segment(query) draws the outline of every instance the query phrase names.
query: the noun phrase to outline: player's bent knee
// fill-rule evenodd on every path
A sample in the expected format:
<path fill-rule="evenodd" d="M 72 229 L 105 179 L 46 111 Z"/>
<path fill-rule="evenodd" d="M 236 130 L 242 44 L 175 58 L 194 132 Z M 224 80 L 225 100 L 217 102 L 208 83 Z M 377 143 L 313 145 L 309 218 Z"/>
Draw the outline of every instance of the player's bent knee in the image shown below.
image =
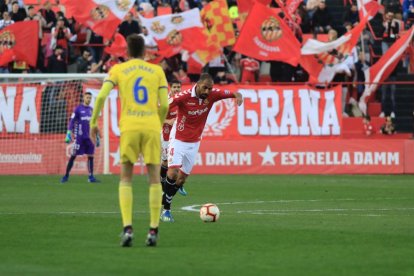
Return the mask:
<path fill-rule="evenodd" d="M 167 172 L 167 174 L 168 178 L 173 179 L 177 179 L 178 173 L 178 169 L 176 168 L 169 168 Z"/>

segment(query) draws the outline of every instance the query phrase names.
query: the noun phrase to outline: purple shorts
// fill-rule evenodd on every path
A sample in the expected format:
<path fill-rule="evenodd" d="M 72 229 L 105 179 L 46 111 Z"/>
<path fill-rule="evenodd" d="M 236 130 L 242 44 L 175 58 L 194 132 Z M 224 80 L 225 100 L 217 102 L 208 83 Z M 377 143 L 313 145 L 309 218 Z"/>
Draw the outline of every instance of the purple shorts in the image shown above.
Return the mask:
<path fill-rule="evenodd" d="M 72 156 L 82 155 L 86 154 L 89 155 L 93 155 L 95 147 L 90 138 L 85 138 L 81 139 L 76 139 L 74 145 L 73 143 Z"/>

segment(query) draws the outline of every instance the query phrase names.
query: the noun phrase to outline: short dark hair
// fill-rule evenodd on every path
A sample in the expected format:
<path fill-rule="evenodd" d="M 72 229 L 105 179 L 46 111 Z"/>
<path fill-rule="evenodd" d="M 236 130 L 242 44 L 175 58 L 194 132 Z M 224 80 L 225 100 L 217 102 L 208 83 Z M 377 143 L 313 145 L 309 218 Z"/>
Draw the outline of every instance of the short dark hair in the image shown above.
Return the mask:
<path fill-rule="evenodd" d="M 206 73 L 202 73 L 200 76 L 199 81 L 200 82 L 207 80 L 213 81 L 213 78 L 209 75 L 211 74 Z"/>
<path fill-rule="evenodd" d="M 367 114 L 364 116 L 364 120 L 365 119 L 369 121 L 371 121 L 371 117 Z"/>
<path fill-rule="evenodd" d="M 140 36 L 137 34 L 132 34 L 127 37 L 128 53 L 130 57 L 136 58 L 143 57 L 145 52 L 145 42 L 142 36 Z"/>
<path fill-rule="evenodd" d="M 169 84 L 171 85 L 174 84 L 180 84 L 181 85 L 182 84 L 180 80 L 179 82 L 179 80 L 174 78 L 175 79 L 170 80 Z"/>
<path fill-rule="evenodd" d="M 83 94 L 86 95 L 91 95 L 92 97 L 92 93 L 88 91 L 87 91 Z"/>
<path fill-rule="evenodd" d="M 34 6 L 33 5 L 29 5 L 27 9 L 29 10 L 34 9 Z"/>

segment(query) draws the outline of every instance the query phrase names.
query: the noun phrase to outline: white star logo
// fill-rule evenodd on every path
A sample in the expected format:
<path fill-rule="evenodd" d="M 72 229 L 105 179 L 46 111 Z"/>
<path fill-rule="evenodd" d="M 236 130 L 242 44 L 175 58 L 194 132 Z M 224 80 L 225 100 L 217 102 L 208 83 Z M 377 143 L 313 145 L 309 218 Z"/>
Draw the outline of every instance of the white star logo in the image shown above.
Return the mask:
<path fill-rule="evenodd" d="M 117 150 L 117 151 L 113 153 L 110 153 L 110 154 L 113 159 L 113 166 L 115 166 L 119 165 L 120 161 L 120 151 L 119 146 Z"/>
<path fill-rule="evenodd" d="M 280 153 L 276 152 L 272 152 L 272 151 L 269 145 L 267 145 L 266 150 L 263 152 L 258 152 L 258 154 L 263 158 L 262 160 L 262 164 L 260 165 L 275 165 L 275 163 L 274 158 Z"/>

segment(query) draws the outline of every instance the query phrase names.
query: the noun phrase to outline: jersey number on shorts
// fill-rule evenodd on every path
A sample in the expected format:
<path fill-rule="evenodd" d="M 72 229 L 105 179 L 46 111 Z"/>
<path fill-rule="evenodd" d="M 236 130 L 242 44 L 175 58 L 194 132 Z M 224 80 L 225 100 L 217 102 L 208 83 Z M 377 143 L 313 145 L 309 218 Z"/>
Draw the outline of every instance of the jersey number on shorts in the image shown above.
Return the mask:
<path fill-rule="evenodd" d="M 145 86 L 141 86 L 140 83 L 142 79 L 142 77 L 139 77 L 135 82 L 133 90 L 134 95 L 134 99 L 136 103 L 141 104 L 146 104 L 148 101 L 148 92 L 146 87 Z"/>

